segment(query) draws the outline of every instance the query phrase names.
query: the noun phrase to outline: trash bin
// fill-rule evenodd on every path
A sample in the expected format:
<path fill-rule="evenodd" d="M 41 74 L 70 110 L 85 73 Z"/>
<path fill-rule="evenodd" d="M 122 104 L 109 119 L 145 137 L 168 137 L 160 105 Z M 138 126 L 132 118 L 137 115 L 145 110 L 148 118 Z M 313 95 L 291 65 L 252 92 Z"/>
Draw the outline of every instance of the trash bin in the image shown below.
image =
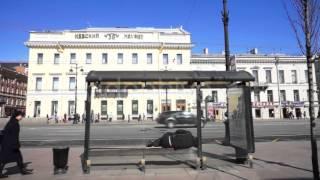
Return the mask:
<path fill-rule="evenodd" d="M 68 168 L 68 161 L 69 147 L 54 147 L 53 150 L 53 160 L 54 170 L 54 174 L 63 174 L 67 172 Z"/>

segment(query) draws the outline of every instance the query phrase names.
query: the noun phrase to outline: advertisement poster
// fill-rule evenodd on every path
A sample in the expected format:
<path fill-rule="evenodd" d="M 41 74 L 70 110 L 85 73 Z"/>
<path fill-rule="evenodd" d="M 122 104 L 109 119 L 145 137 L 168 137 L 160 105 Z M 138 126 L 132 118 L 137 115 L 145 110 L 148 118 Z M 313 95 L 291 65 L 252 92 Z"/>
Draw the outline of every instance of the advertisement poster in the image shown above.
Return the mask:
<path fill-rule="evenodd" d="M 231 145 L 250 151 L 254 151 L 253 125 L 252 122 L 251 109 L 250 90 L 241 87 L 239 88 L 232 88 L 228 89 L 228 114 L 230 130 L 230 141 Z"/>

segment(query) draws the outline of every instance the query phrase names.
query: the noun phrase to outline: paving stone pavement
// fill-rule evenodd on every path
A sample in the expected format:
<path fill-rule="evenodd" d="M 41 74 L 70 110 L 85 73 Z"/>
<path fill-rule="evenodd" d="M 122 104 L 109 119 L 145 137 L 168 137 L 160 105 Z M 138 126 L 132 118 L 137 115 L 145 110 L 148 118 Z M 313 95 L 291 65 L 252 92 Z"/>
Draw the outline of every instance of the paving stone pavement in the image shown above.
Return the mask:
<path fill-rule="evenodd" d="M 199 179 L 203 180 L 228 179 L 285 179 L 312 179 L 310 145 L 309 141 L 287 141 L 283 142 L 270 142 L 256 143 L 256 153 L 254 153 L 254 159 L 252 168 L 248 165 L 234 164 L 233 157 L 234 152 L 233 148 L 223 146 L 216 144 L 204 144 L 204 154 L 208 159 L 208 168 L 205 170 L 196 170 L 183 162 L 179 163 L 174 163 L 176 159 L 182 158 L 175 155 L 168 154 L 157 157 L 153 155 L 149 157 L 146 154 L 146 159 L 154 159 L 158 162 L 147 166 L 145 173 L 141 172 L 136 165 L 99 166 L 91 168 L 91 174 L 83 174 L 81 168 L 80 159 L 80 155 L 83 151 L 82 147 L 71 147 L 69 154 L 69 169 L 67 173 L 62 175 L 53 175 L 52 149 L 48 148 L 23 148 L 22 151 L 24 155 L 25 162 L 32 162 L 29 166 L 35 170 L 33 175 L 22 176 L 18 173 L 14 163 L 7 164 L 6 168 L 10 174 L 9 180 L 49 180 L 53 179 L 62 180 L 77 180 L 94 179 L 98 180 L 102 179 L 119 180 L 133 180 L 137 179 L 150 180 L 174 179 L 193 180 Z M 99 160 L 113 163 L 120 162 L 137 162 L 142 156 L 119 156 L 115 155 L 113 156 L 99 157 Z M 188 158 L 192 157 L 189 153 Z"/>

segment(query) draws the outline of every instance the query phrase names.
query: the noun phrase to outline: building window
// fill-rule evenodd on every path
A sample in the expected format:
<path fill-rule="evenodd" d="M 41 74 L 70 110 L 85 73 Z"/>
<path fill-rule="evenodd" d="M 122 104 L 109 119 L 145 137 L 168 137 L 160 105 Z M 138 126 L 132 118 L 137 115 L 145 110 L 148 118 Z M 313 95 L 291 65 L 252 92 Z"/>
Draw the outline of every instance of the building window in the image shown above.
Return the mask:
<path fill-rule="evenodd" d="M 58 101 L 52 101 L 51 104 L 51 113 L 52 117 L 53 115 L 57 115 L 58 111 Z"/>
<path fill-rule="evenodd" d="M 138 54 L 137 53 L 133 53 L 132 56 L 132 64 L 138 64 Z"/>
<path fill-rule="evenodd" d="M 119 64 L 123 64 L 123 53 L 118 53 L 117 63 Z"/>
<path fill-rule="evenodd" d="M 297 71 L 295 70 L 293 70 L 291 71 L 292 83 L 296 84 L 297 82 Z"/>
<path fill-rule="evenodd" d="M 75 53 L 71 53 L 70 56 L 70 64 L 75 64 L 76 62 L 76 54 Z"/>
<path fill-rule="evenodd" d="M 147 64 L 152 64 L 153 62 L 153 58 L 151 53 L 148 53 L 147 56 Z"/>
<path fill-rule="evenodd" d="M 38 53 L 37 56 L 37 64 L 43 64 L 43 53 Z"/>
<path fill-rule="evenodd" d="M 168 64 L 168 54 L 163 54 L 163 64 Z"/>
<path fill-rule="evenodd" d="M 41 90 L 42 86 L 42 78 L 41 77 L 37 77 L 36 80 L 36 90 L 39 90 L 37 91 Z"/>
<path fill-rule="evenodd" d="M 161 112 L 170 111 L 171 109 L 171 99 L 162 99 L 161 102 Z"/>
<path fill-rule="evenodd" d="M 57 77 L 53 77 L 53 79 L 52 90 L 57 91 L 59 87 L 59 78 Z"/>
<path fill-rule="evenodd" d="M 101 116 L 107 116 L 107 101 L 106 100 L 102 100 L 101 103 Z"/>
<path fill-rule="evenodd" d="M 69 90 L 75 90 L 75 85 L 76 87 L 75 82 L 76 84 L 75 80 L 76 81 L 75 77 L 69 77 Z"/>
<path fill-rule="evenodd" d="M 284 70 L 279 70 L 279 83 L 284 84 L 282 83 L 286 83 L 285 82 Z"/>
<path fill-rule="evenodd" d="M 272 83 L 272 81 L 271 70 L 267 70 L 265 71 L 266 73 L 266 82 L 268 83 Z"/>
<path fill-rule="evenodd" d="M 268 102 L 273 102 L 273 91 L 271 90 L 267 90 L 267 98 Z"/>
<path fill-rule="evenodd" d="M 280 90 L 280 99 L 282 102 L 286 101 L 286 94 L 285 90 Z"/>
<path fill-rule="evenodd" d="M 91 64 L 92 62 L 92 54 L 90 53 L 86 53 L 86 64 Z"/>
<path fill-rule="evenodd" d="M 122 100 L 118 100 L 117 103 L 117 115 L 123 115 L 123 101 Z"/>
<path fill-rule="evenodd" d="M 176 110 L 179 111 L 185 111 L 186 109 L 186 100 L 184 99 L 177 99 L 176 102 Z"/>
<path fill-rule="evenodd" d="M 147 114 L 148 114 L 152 115 L 153 113 L 153 100 L 147 100 Z"/>
<path fill-rule="evenodd" d="M 108 62 L 108 54 L 107 53 L 103 53 L 102 56 L 102 64 L 107 64 Z"/>
<path fill-rule="evenodd" d="M 68 101 L 68 114 L 69 116 L 74 115 L 75 111 L 75 102 L 73 101 Z"/>
<path fill-rule="evenodd" d="M 303 71 L 305 72 L 305 81 L 307 84 L 308 80 L 308 70 Z"/>
<path fill-rule="evenodd" d="M 177 64 L 182 64 L 182 54 L 177 54 L 177 58 L 176 56 L 177 60 Z"/>
<path fill-rule="evenodd" d="M 295 90 L 293 91 L 294 95 L 294 101 L 296 102 L 300 101 L 299 90 Z"/>
<path fill-rule="evenodd" d="M 260 92 L 256 91 L 254 91 L 254 101 L 256 102 L 260 102 Z"/>
<path fill-rule="evenodd" d="M 40 117 L 41 109 L 40 110 L 41 106 L 41 101 L 35 101 L 34 104 L 34 117 Z"/>
<path fill-rule="evenodd" d="M 255 117 L 257 118 L 261 118 L 261 109 L 255 109 Z"/>
<path fill-rule="evenodd" d="M 214 102 L 218 102 L 218 92 L 216 91 L 212 91 L 212 101 Z"/>
<path fill-rule="evenodd" d="M 252 70 L 252 73 L 255 79 L 255 82 L 258 83 L 259 81 L 258 70 Z"/>
<path fill-rule="evenodd" d="M 138 100 L 132 100 L 132 115 L 138 115 Z"/>
<path fill-rule="evenodd" d="M 274 110 L 275 109 L 269 109 L 268 112 L 269 112 L 269 116 L 270 118 L 274 118 L 275 117 Z"/>
<path fill-rule="evenodd" d="M 59 64 L 60 58 L 60 54 L 56 53 L 54 55 L 54 64 Z"/>

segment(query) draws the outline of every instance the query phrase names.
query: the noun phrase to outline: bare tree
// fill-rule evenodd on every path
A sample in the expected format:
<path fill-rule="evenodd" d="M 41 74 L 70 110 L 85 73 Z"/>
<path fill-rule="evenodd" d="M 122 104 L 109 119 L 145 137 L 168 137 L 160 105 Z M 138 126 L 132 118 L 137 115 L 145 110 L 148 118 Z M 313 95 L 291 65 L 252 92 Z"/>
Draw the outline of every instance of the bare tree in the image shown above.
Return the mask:
<path fill-rule="evenodd" d="M 289 8 L 287 8 L 287 4 L 283 1 L 284 5 L 288 18 L 297 40 L 299 46 L 302 53 L 306 56 L 308 75 L 309 93 L 308 93 L 310 121 L 310 137 L 312 152 L 312 159 L 313 171 L 314 179 L 319 180 L 319 170 L 317 148 L 317 143 L 316 139 L 314 135 L 314 130 L 316 126 L 315 122 L 314 101 L 314 95 L 313 70 L 312 70 L 314 62 L 315 56 L 319 53 L 320 49 L 319 43 L 320 19 L 320 4 L 319 0 L 292 0 L 288 1 L 293 8 L 293 12 L 289 12 Z"/>

